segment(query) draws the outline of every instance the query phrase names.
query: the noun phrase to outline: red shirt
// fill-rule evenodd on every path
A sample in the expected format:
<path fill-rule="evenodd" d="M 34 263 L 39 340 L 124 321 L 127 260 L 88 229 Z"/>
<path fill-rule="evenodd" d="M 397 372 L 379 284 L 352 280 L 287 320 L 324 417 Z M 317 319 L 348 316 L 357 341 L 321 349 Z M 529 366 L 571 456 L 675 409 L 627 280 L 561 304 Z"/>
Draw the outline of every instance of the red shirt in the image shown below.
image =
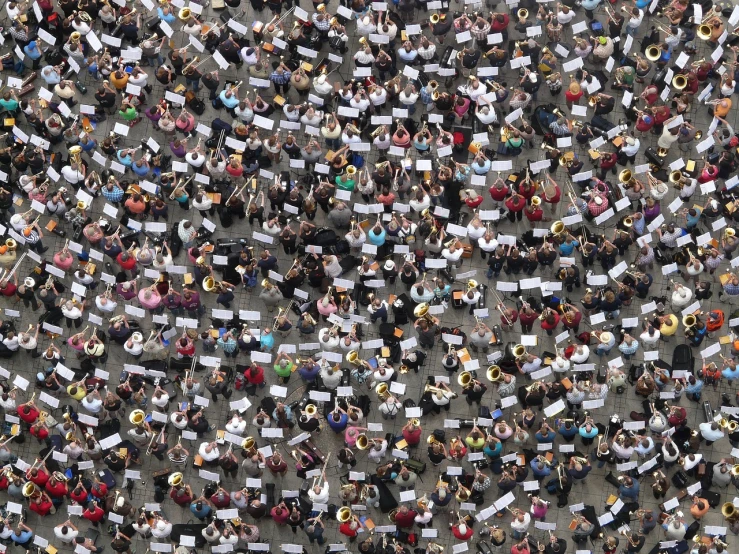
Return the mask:
<path fill-rule="evenodd" d="M 686 410 L 681 407 L 676 407 L 677 413 L 673 413 L 668 417 L 668 421 L 671 426 L 675 427 L 679 425 L 686 420 Z"/>
<path fill-rule="evenodd" d="M 8 282 L 6 287 L 2 289 L 0 289 L 0 293 L 4 296 L 9 297 L 15 295 L 17 288 L 15 284 L 13 283 Z"/>
<path fill-rule="evenodd" d="M 502 189 L 499 189 L 494 185 L 490 187 L 489 192 L 493 200 L 499 202 L 504 201 L 509 192 L 509 188 L 506 184 Z"/>
<path fill-rule="evenodd" d="M 555 329 L 559 323 L 560 319 L 559 313 L 551 311 L 554 318 L 554 322 L 550 323 L 546 320 L 541 321 L 541 325 L 542 329 L 547 331 Z"/>
<path fill-rule="evenodd" d="M 518 203 L 513 203 L 514 197 L 510 197 L 505 201 L 505 205 L 507 209 L 515 213 L 522 211 L 526 207 L 526 203 L 524 199 L 519 197 L 515 197 Z"/>
<path fill-rule="evenodd" d="M 654 109 L 654 116 L 655 124 L 662 124 L 666 121 L 671 117 L 671 113 L 669 107 L 665 106 L 661 106 Z"/>
<path fill-rule="evenodd" d="M 104 510 L 102 510 L 99 506 L 95 506 L 94 512 L 90 512 L 87 508 L 83 513 L 83 517 L 91 522 L 100 522 L 103 518 L 105 514 Z"/>
<path fill-rule="evenodd" d="M 0 478 L 0 490 L 7 490 L 9 486 L 9 481 L 5 475 L 3 474 Z"/>
<path fill-rule="evenodd" d="M 571 317 L 571 321 L 564 317 L 560 319 L 564 328 L 576 328 L 580 324 L 582 317 L 582 313 L 578 311 Z"/>
<path fill-rule="evenodd" d="M 29 509 L 42 516 L 49 514 L 53 503 L 47 500 L 46 501 L 42 500 L 40 503 L 35 501 L 30 503 Z"/>
<path fill-rule="evenodd" d="M 399 512 L 396 514 L 395 523 L 398 528 L 405 528 L 412 527 L 414 523 L 414 520 L 417 514 L 414 510 L 409 510 L 405 515 Z"/>
<path fill-rule="evenodd" d="M 527 185 L 522 184 L 518 190 L 519 195 L 524 197 L 526 200 L 530 200 L 534 196 L 536 192 L 536 186 L 531 184 Z"/>
<path fill-rule="evenodd" d="M 31 476 L 30 470 L 26 472 L 26 478 L 32 482 L 39 487 L 44 488 L 50 477 L 51 476 L 40 468 L 35 476 Z"/>
<path fill-rule="evenodd" d="M 542 221 L 543 217 L 543 210 L 540 208 L 535 208 L 532 212 L 527 208 L 524 212 L 525 217 L 531 222 L 537 222 Z"/>
<path fill-rule="evenodd" d="M 247 381 L 248 382 L 253 385 L 258 385 L 264 382 L 264 369 L 260 366 L 256 366 L 256 368 L 251 367 L 244 371 L 244 376 Z M 256 372 L 253 372 L 252 369 L 256 369 Z"/>
<path fill-rule="evenodd" d="M 136 267 L 136 261 L 134 257 L 129 255 L 128 259 L 125 261 L 122 260 L 123 251 L 117 256 L 116 260 L 123 270 L 127 270 L 129 271 Z"/>
<path fill-rule="evenodd" d="M 616 165 L 618 158 L 617 154 L 613 153 L 605 153 L 600 159 L 600 165 L 601 169 L 610 169 Z"/>
<path fill-rule="evenodd" d="M 463 536 L 459 529 L 459 525 L 454 525 L 452 529 L 454 536 L 459 540 L 466 541 L 470 539 L 473 535 L 473 531 L 470 526 L 467 526 L 466 532 Z"/>
<path fill-rule="evenodd" d="M 641 132 L 647 132 L 653 127 L 654 123 L 654 118 L 650 115 L 646 115 L 646 120 L 644 116 L 639 116 L 639 117 L 636 123 L 636 129 Z"/>
<path fill-rule="evenodd" d="M 469 197 L 466 198 L 465 201 L 466 204 L 469 208 L 474 210 L 482 204 L 483 200 L 482 196 L 478 195 L 476 199 L 474 200 L 473 200 Z"/>
<path fill-rule="evenodd" d="M 91 494 L 97 498 L 103 498 L 107 495 L 108 489 L 107 485 L 104 483 L 98 483 L 92 487 Z"/>
<path fill-rule="evenodd" d="M 42 426 L 43 427 L 31 427 L 31 434 L 38 439 L 41 440 L 48 438 L 49 432 L 47 428 Z"/>
<path fill-rule="evenodd" d="M 53 484 L 50 479 L 46 484 L 45 488 L 49 495 L 55 498 L 59 498 L 68 495 L 68 488 L 66 484 L 62 482 L 56 481 Z"/>
<path fill-rule="evenodd" d="M 33 424 L 39 416 L 39 410 L 33 406 L 25 406 L 18 406 L 17 411 L 18 417 L 28 424 Z M 30 408 L 28 413 L 23 413 L 26 407 Z"/>
<path fill-rule="evenodd" d="M 539 315 L 535 312 L 529 314 L 519 311 L 519 318 L 523 326 L 524 325 L 530 325 L 534 323 L 538 319 Z"/>
<path fill-rule="evenodd" d="M 553 185 L 555 189 L 555 194 L 550 198 L 548 198 L 544 193 L 541 198 L 544 202 L 548 203 L 555 204 L 559 202 L 561 198 L 561 190 L 558 185 Z"/>
<path fill-rule="evenodd" d="M 422 433 L 422 429 L 420 427 L 416 427 L 412 432 L 407 429 L 403 429 L 402 434 L 404 438 L 409 445 L 416 445 L 420 443 Z"/>
<path fill-rule="evenodd" d="M 566 100 L 570 102 L 577 102 L 583 95 L 584 94 L 582 90 L 581 89 L 579 93 L 575 94 L 572 93 L 568 90 L 565 95 L 566 96 Z"/>
<path fill-rule="evenodd" d="M 226 165 L 226 170 L 231 176 L 238 177 L 242 176 L 243 172 L 243 168 L 240 164 L 239 166 L 235 168 L 231 166 L 231 164 Z"/>
<path fill-rule="evenodd" d="M 79 504 L 83 503 L 87 500 L 88 494 L 83 488 L 79 490 L 75 489 L 70 493 L 70 498 Z"/>
<path fill-rule="evenodd" d="M 281 508 L 281 513 L 278 514 L 276 510 L 279 507 L 275 507 L 271 510 L 270 514 L 273 519 L 278 525 L 282 525 L 286 524 L 288 519 L 289 519 L 290 513 L 287 509 Z"/>
<path fill-rule="evenodd" d="M 191 503 L 193 499 L 191 495 L 184 491 L 182 495 L 177 495 L 179 489 L 173 488 L 170 492 L 170 496 L 174 501 L 176 503 L 181 506 L 187 505 Z"/>
<path fill-rule="evenodd" d="M 209 500 L 216 508 L 223 509 L 227 508 L 230 504 L 230 497 L 224 494 L 222 498 L 219 497 L 218 493 L 211 495 Z"/>
<path fill-rule="evenodd" d="M 358 533 L 357 530 L 350 529 L 350 525 L 351 521 L 350 522 L 346 522 L 341 524 L 339 528 L 340 533 L 348 537 L 356 537 Z"/>
<path fill-rule="evenodd" d="M 500 14 L 503 15 L 503 21 L 498 21 L 497 17 L 493 19 L 490 26 L 491 32 L 500 32 L 505 29 L 509 26 L 510 19 L 508 14 Z"/>

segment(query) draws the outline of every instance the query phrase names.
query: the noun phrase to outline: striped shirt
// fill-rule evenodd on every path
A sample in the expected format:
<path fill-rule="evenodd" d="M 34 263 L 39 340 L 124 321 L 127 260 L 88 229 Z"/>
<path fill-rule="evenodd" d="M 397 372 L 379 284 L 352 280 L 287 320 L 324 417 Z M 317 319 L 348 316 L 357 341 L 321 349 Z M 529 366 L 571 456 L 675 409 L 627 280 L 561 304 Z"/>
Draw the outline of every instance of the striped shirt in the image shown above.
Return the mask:
<path fill-rule="evenodd" d="M 272 72 L 269 79 L 276 85 L 285 85 L 289 83 L 291 78 L 292 72 L 286 70 L 281 73 L 277 71 Z"/>
<path fill-rule="evenodd" d="M 739 295 L 739 285 L 735 285 L 730 281 L 723 286 L 723 289 L 724 293 L 730 296 L 737 295 Z"/>
<path fill-rule="evenodd" d="M 104 197 L 110 202 L 120 202 L 124 195 L 124 191 L 118 186 L 114 186 L 112 190 L 110 190 L 106 187 L 103 188 L 101 192 Z"/>
<path fill-rule="evenodd" d="M 218 339 L 217 344 L 222 348 L 225 353 L 231 353 L 235 352 L 238 347 L 238 342 L 231 337 L 229 337 L 224 341 L 223 337 Z"/>
<path fill-rule="evenodd" d="M 639 342 L 633 339 L 630 345 L 625 342 L 625 341 L 619 344 L 619 351 L 623 354 L 627 355 L 631 355 L 635 354 L 639 347 Z"/>
<path fill-rule="evenodd" d="M 180 466 L 186 465 L 188 459 L 188 455 L 183 452 L 185 451 L 174 451 L 168 453 L 168 458 L 172 464 Z"/>

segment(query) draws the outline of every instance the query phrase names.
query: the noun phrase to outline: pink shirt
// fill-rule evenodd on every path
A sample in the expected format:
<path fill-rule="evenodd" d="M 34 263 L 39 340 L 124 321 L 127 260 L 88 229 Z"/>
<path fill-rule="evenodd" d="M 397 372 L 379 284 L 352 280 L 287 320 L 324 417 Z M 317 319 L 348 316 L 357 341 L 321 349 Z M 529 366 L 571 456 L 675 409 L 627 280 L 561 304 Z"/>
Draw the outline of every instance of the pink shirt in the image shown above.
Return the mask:
<path fill-rule="evenodd" d="M 150 291 L 150 289 L 145 289 L 138 292 L 138 298 L 141 306 L 146 309 L 151 310 L 158 308 L 161 302 L 161 297 L 157 291 Z M 148 290 L 152 293 L 148 301 L 145 297 L 145 294 Z"/>
<path fill-rule="evenodd" d="M 83 351 L 85 345 L 85 341 L 81 341 L 81 339 L 75 346 L 72 341 L 72 337 L 70 337 L 67 341 L 68 346 L 69 346 L 78 351 Z"/>
<path fill-rule="evenodd" d="M 356 444 L 356 440 L 361 433 L 357 427 L 351 426 L 346 428 L 345 433 L 345 442 L 348 448 L 354 448 Z M 352 431 L 353 435 L 349 433 Z"/>

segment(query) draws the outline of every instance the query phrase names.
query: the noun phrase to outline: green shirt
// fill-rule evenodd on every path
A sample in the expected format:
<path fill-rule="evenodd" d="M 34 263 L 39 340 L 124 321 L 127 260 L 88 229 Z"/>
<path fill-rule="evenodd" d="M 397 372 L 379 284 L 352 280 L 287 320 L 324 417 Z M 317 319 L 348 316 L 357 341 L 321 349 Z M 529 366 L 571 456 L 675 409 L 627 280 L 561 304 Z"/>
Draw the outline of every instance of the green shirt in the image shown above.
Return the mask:
<path fill-rule="evenodd" d="M 342 190 L 353 191 L 355 186 L 355 179 L 349 179 L 345 181 L 342 180 L 342 176 L 337 176 L 335 179 L 335 183 L 338 189 Z"/>
<path fill-rule="evenodd" d="M 7 100 L 3 99 L 0 99 L 0 107 L 5 110 L 10 111 L 15 111 L 19 105 L 18 101 L 11 97 L 11 98 Z"/>
<path fill-rule="evenodd" d="M 137 110 L 132 107 L 130 107 L 124 110 L 120 110 L 119 113 L 123 119 L 127 121 L 131 121 L 135 120 L 138 116 Z"/>
<path fill-rule="evenodd" d="M 289 361 L 284 368 L 278 363 L 274 365 L 274 369 L 276 374 L 281 378 L 285 378 L 290 376 L 292 372 L 293 364 Z"/>

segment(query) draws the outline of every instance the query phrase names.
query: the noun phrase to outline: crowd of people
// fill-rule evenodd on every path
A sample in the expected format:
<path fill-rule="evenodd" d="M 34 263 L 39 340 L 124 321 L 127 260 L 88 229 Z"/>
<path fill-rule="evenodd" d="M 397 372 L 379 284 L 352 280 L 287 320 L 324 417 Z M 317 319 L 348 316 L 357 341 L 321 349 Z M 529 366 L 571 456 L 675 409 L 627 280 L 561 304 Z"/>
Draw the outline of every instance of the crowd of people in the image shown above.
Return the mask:
<path fill-rule="evenodd" d="M 682 0 L 494 4 L 347 0 L 337 6 L 313 0 L 312 12 L 289 0 L 182 2 L 38 1 L 5 3 L 3 111 L 6 147 L 0 150 L 0 217 L 6 239 L 0 247 L 0 293 L 6 298 L 0 354 L 14 369 L 2 372 L 0 403 L 7 417 L 0 452 L 4 513 L 0 542 L 28 549 L 37 544 L 99 553 L 105 548 L 95 529 L 107 523 L 113 551 L 129 554 L 140 548 L 189 554 L 192 549 L 307 552 L 316 545 L 365 554 L 439 554 L 473 547 L 481 553 L 652 552 L 722 554 L 739 530 L 739 510 L 728 487 L 739 486 L 739 462 L 724 454 L 739 445 L 739 402 L 730 391 L 739 374 L 732 298 L 739 295 L 735 266 L 739 138 L 731 105 L 737 87 L 739 7 Z M 579 491 L 588 480 L 606 505 L 582 503 Z M 611 409 L 620 394 L 638 408 L 625 415 Z M 546 523 L 567 509 L 569 526 Z"/>

